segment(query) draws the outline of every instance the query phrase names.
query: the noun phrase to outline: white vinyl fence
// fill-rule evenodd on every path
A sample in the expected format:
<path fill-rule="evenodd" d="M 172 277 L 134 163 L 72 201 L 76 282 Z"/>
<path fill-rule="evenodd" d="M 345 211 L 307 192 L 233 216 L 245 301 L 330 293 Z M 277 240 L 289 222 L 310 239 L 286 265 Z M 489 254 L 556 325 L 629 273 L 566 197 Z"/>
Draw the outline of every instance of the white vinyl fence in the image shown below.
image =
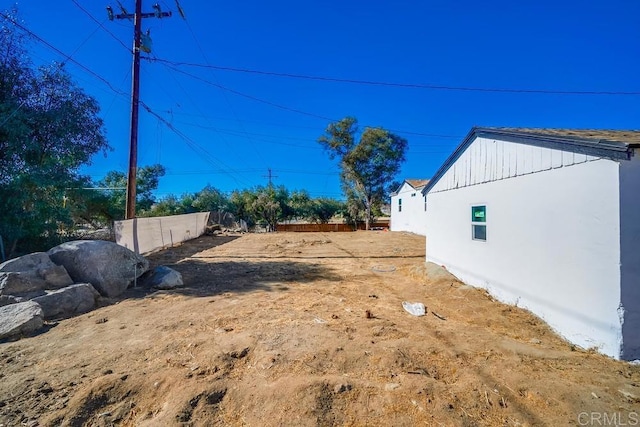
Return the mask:
<path fill-rule="evenodd" d="M 201 236 L 204 232 L 211 212 L 189 214 L 146 218 L 139 218 L 114 222 L 116 243 L 129 249 L 139 254 L 146 254 L 161 249 L 174 246 L 179 243 Z"/>

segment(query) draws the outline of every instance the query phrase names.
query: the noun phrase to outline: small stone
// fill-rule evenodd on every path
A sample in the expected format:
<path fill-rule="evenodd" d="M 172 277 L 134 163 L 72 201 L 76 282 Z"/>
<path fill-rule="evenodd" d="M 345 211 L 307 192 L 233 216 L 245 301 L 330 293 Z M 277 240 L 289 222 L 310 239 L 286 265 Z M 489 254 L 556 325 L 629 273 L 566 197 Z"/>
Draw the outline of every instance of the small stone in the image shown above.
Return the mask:
<path fill-rule="evenodd" d="M 337 384 L 334 388 L 334 393 L 340 393 L 348 391 L 352 389 L 352 385 L 347 383 L 342 383 L 344 384 Z"/>
<path fill-rule="evenodd" d="M 618 390 L 623 396 L 629 400 L 635 401 L 639 398 L 635 395 L 627 391 L 623 390 Z"/>
<path fill-rule="evenodd" d="M 396 383 L 387 383 L 385 386 L 385 391 L 392 391 L 398 389 L 400 386 L 400 384 Z"/>
<path fill-rule="evenodd" d="M 109 369 L 105 370 L 101 373 L 104 375 L 108 375 L 113 374 L 113 370 Z"/>
<path fill-rule="evenodd" d="M 542 341 L 541 340 L 536 338 L 533 338 L 528 341 L 532 344 L 541 344 Z"/>
<path fill-rule="evenodd" d="M 229 352 L 229 356 L 236 359 L 240 359 L 246 356 L 249 352 L 249 347 L 245 348 L 239 352 L 237 351 L 232 351 L 230 354 Z"/>

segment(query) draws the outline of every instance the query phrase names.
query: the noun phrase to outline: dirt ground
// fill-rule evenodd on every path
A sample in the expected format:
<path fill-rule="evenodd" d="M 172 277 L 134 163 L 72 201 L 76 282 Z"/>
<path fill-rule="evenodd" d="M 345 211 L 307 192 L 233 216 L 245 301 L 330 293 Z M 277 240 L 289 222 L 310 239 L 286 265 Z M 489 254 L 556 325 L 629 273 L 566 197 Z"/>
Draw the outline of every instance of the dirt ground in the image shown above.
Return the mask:
<path fill-rule="evenodd" d="M 120 300 L 84 315 L 52 323 L 46 332 L 14 342 L 0 344 L 0 425 L 139 426 L 241 426 L 414 426 L 491 426 L 640 425 L 640 366 L 609 359 L 594 352 L 576 348 L 554 334 L 542 321 L 524 310 L 496 302 L 484 292 L 462 284 L 444 270 L 424 262 L 424 238 L 406 233 L 359 232 L 351 233 L 283 233 L 204 237 L 148 257 L 153 265 L 165 264 L 183 273 L 186 288 L 174 291 L 129 290 Z M 403 310 L 402 301 L 424 302 L 428 315 L 416 318 Z"/>

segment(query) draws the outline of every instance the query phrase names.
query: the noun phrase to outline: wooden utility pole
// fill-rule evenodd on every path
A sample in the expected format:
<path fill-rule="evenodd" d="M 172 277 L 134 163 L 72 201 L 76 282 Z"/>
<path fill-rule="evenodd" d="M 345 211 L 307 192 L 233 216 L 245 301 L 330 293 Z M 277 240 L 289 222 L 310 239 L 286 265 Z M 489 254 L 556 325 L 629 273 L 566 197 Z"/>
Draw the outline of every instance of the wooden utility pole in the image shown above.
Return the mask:
<path fill-rule="evenodd" d="M 118 3 L 123 13 L 114 15 L 111 5 L 107 7 L 108 16 L 110 20 L 117 19 L 133 19 L 134 25 L 132 78 L 131 113 L 129 163 L 127 185 L 125 219 L 130 219 L 135 218 L 136 192 L 137 158 L 138 132 L 139 94 L 140 54 L 142 34 L 141 27 L 142 18 L 157 17 L 155 18 L 171 17 L 171 12 L 162 12 L 157 2 L 153 7 L 156 11 L 149 13 L 142 13 L 142 0 L 135 0 L 135 13 L 130 15 L 118 1 Z"/>

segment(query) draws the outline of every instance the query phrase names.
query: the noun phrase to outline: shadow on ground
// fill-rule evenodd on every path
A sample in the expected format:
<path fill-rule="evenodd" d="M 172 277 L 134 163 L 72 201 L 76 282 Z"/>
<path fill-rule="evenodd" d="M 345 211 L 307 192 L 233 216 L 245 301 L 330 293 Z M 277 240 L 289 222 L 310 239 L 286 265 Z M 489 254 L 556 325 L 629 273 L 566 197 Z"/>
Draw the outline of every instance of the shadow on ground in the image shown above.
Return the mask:
<path fill-rule="evenodd" d="M 243 236 L 237 235 L 223 236 L 217 235 L 212 236 L 204 235 L 200 237 L 189 241 L 177 246 L 164 249 L 144 256 L 150 261 L 151 266 L 166 265 L 174 264 L 183 259 L 189 258 L 198 253 L 207 250 L 229 243 Z"/>
<path fill-rule="evenodd" d="M 343 278 L 324 265 L 306 262 L 278 261 L 268 261 L 252 262 L 244 260 L 239 261 L 205 262 L 195 259 L 188 260 L 169 266 L 182 274 L 185 287 L 167 291 L 176 294 L 197 297 L 207 297 L 229 292 L 240 293 L 256 291 L 287 291 L 292 284 L 307 284 L 319 281 L 339 281 Z M 141 288 L 130 289 L 122 295 L 122 299 L 144 297 L 157 291 L 155 289 Z"/>

